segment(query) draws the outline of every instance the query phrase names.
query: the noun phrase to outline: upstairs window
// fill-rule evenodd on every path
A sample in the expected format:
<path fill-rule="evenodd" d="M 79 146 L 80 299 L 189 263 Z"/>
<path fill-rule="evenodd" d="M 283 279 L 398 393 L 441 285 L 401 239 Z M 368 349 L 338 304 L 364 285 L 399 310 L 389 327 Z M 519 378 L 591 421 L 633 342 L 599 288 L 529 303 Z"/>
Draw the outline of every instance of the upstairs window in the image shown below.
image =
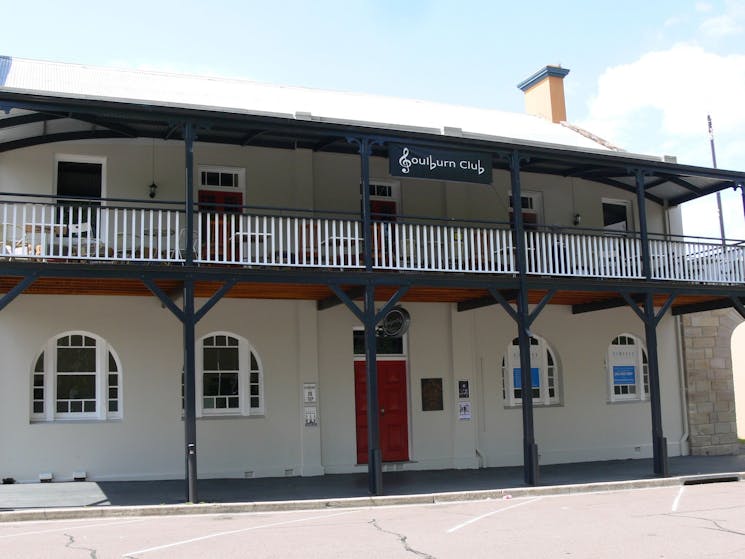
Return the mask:
<path fill-rule="evenodd" d="M 229 190 L 243 190 L 245 179 L 245 169 L 241 168 L 211 166 L 199 165 L 199 183 L 201 188 L 211 188 Z"/>

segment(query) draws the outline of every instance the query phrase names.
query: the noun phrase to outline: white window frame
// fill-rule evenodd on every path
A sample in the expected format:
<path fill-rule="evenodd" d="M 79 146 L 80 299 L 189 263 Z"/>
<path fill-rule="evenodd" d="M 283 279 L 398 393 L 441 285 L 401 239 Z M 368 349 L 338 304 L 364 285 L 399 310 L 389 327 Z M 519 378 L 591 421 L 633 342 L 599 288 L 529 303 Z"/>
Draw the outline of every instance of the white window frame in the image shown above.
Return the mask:
<path fill-rule="evenodd" d="M 246 172 L 245 168 L 239 167 L 212 165 L 205 165 L 199 164 L 197 175 L 198 179 L 197 183 L 200 190 L 209 190 L 230 192 L 241 191 L 245 201 L 246 188 Z M 203 183 L 202 176 L 203 172 L 211 172 L 233 174 L 238 176 L 238 186 L 214 186 Z"/>
<path fill-rule="evenodd" d="M 609 403 L 636 401 L 644 401 L 649 399 L 649 372 L 646 348 L 639 337 L 629 333 L 621 333 L 614 337 L 609 344 L 606 354 L 606 375 L 608 387 L 608 399 Z M 634 373 L 635 380 L 633 385 L 629 384 L 616 385 L 614 379 L 614 366 L 635 366 Z M 616 393 L 616 386 L 634 386 L 634 392 Z M 614 343 L 617 341 L 626 343 Z M 633 340 L 633 344 L 627 343 Z"/>
<path fill-rule="evenodd" d="M 521 191 L 521 197 L 520 210 L 522 214 L 532 214 L 536 216 L 536 220 L 535 225 L 540 225 L 544 223 L 543 214 L 543 202 L 542 204 L 543 193 L 539 191 Z M 508 202 L 509 208 L 512 212 L 516 211 L 513 205 L 512 195 L 508 193 Z M 522 198 L 530 199 L 530 208 L 522 208 Z"/>
<path fill-rule="evenodd" d="M 371 189 L 370 196 L 370 200 L 382 200 L 395 202 L 397 209 L 400 207 L 401 201 L 401 193 L 400 182 L 396 181 L 373 179 L 368 180 L 368 187 Z M 374 193 L 371 191 L 378 188 L 376 187 L 386 187 L 390 189 L 390 193 L 388 194 L 378 192 Z"/>
<path fill-rule="evenodd" d="M 533 406 L 548 406 L 561 405 L 562 401 L 561 381 L 559 364 L 556 354 L 546 340 L 534 334 L 531 338 L 537 341 L 536 345 L 531 344 L 531 368 L 539 368 L 539 396 L 533 398 Z M 520 356 L 519 345 L 515 345 L 512 339 L 502 360 L 502 390 L 505 407 L 521 407 L 522 399 L 515 396 L 514 369 L 520 369 Z M 549 387 L 553 387 L 553 397 L 551 393 Z"/>
<path fill-rule="evenodd" d="M 35 422 L 43 422 L 93 420 L 98 421 L 123 419 L 123 404 L 122 365 L 117 353 L 106 340 L 95 334 L 85 331 L 68 331 L 56 335 L 49 339 L 44 346 L 36 355 L 31 365 L 30 378 L 31 382 L 30 405 L 30 421 Z M 96 412 L 56 412 L 57 394 L 57 343 L 60 338 L 78 335 L 95 339 L 96 363 Z M 39 413 L 34 413 L 34 388 L 34 377 L 38 374 L 43 374 L 43 393 L 44 411 Z M 117 378 L 116 391 L 117 411 L 109 412 L 109 374 L 116 374 Z M 36 365 L 43 353 L 43 373 L 35 372 Z M 113 357 L 117 370 L 113 373 L 109 371 L 109 354 Z"/>
<path fill-rule="evenodd" d="M 105 199 L 107 196 L 107 156 L 98 156 L 74 154 L 63 154 L 59 153 L 55 154 L 54 171 L 54 194 L 58 193 L 58 172 L 60 162 L 99 164 L 101 165 L 101 205 L 106 206 Z"/>
<path fill-rule="evenodd" d="M 265 391 L 263 373 L 263 365 L 258 353 L 247 339 L 233 332 L 223 331 L 213 331 L 197 339 L 195 356 L 196 374 L 196 417 L 216 417 L 265 416 Z M 239 363 L 238 380 L 238 390 L 239 404 L 238 408 L 204 408 L 203 404 L 204 392 L 204 369 L 203 358 L 204 340 L 217 336 L 227 336 L 238 340 Z M 250 407 L 251 373 L 258 373 L 258 387 L 259 407 Z M 251 369 L 251 354 L 255 359 L 258 367 L 256 371 Z"/>
<path fill-rule="evenodd" d="M 626 207 L 626 229 L 623 230 L 611 228 L 603 223 L 603 229 L 612 232 L 624 233 L 634 231 L 634 214 L 632 201 L 628 200 L 602 197 L 601 200 L 601 221 L 604 221 L 603 214 L 603 204 L 622 206 Z"/>

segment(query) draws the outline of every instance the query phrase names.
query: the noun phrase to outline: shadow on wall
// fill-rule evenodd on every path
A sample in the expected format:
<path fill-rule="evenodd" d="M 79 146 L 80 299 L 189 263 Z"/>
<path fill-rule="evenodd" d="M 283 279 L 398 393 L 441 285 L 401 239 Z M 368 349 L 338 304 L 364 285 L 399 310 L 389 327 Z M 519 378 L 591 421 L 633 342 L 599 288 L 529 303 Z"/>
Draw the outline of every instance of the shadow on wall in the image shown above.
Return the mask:
<path fill-rule="evenodd" d="M 733 375 L 733 383 L 735 395 L 735 404 L 737 427 L 737 435 L 739 439 L 745 439 L 745 322 L 736 327 L 731 338 L 731 344 Z"/>
<path fill-rule="evenodd" d="M 12 63 L 12 58 L 7 56 L 0 56 L 0 86 L 4 86 L 6 82 L 8 74 L 9 74 Z"/>

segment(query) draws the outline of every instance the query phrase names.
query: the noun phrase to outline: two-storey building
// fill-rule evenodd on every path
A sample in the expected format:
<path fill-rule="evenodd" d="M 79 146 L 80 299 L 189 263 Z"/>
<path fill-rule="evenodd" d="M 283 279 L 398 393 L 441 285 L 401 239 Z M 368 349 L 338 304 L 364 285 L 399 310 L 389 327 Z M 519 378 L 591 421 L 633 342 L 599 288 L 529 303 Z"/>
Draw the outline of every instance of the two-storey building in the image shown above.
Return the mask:
<path fill-rule="evenodd" d="M 382 492 L 381 471 L 524 465 L 526 483 L 536 483 L 540 464 L 654 456 L 655 472 L 665 476 L 668 455 L 687 453 L 685 384 L 676 314 L 726 305 L 745 313 L 745 249 L 740 243 L 682 237 L 678 205 L 690 199 L 743 184 L 745 173 L 702 168 L 620 151 L 564 121 L 562 69 L 548 66 L 521 84 L 533 115 L 230 80 L 0 58 L 0 475 L 22 481 L 83 477 L 95 480 L 170 479 L 187 475 L 190 501 L 196 499 L 197 462 L 200 477 L 308 476 L 368 470 L 372 494 Z"/>

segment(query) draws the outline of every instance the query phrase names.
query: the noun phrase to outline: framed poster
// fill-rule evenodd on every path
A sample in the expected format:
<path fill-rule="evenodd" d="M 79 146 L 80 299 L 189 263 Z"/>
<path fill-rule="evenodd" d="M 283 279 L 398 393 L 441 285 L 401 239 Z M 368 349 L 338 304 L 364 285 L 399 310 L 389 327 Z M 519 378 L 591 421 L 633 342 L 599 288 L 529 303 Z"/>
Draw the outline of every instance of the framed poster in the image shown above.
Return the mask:
<path fill-rule="evenodd" d="M 470 393 L 469 380 L 458 380 L 458 394 L 460 399 L 466 399 L 470 398 Z"/>
<path fill-rule="evenodd" d="M 442 378 L 423 378 L 421 381 L 422 407 L 422 411 L 440 411 L 444 409 L 443 402 L 443 397 Z"/>
<path fill-rule="evenodd" d="M 317 388 L 315 383 L 304 383 L 303 388 L 303 399 L 305 404 L 312 404 L 317 402 Z"/>
<path fill-rule="evenodd" d="M 471 402 L 458 402 L 458 412 L 459 420 L 471 420 Z"/>

